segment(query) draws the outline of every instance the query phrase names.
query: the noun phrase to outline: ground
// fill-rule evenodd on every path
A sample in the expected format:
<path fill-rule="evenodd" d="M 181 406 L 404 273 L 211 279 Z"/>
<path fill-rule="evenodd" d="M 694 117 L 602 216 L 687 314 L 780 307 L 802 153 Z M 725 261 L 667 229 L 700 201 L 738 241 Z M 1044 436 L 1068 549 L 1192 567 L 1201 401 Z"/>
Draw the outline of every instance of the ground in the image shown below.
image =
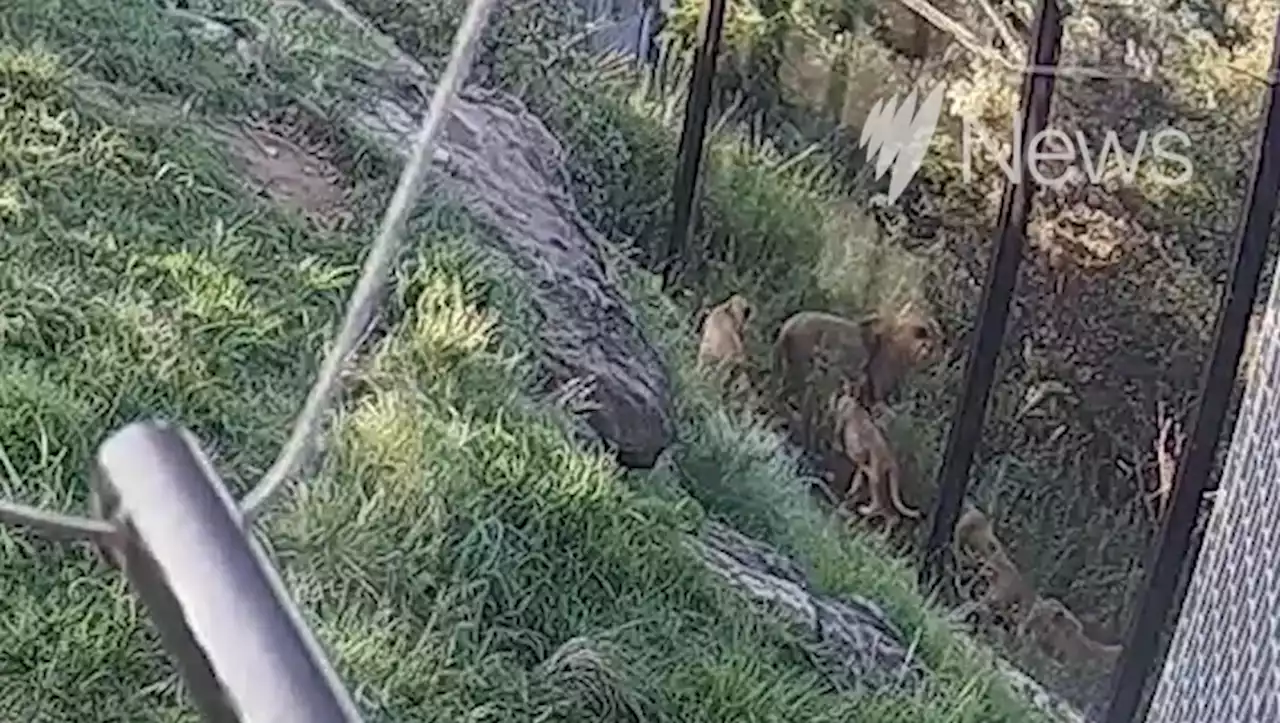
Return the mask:
<path fill-rule="evenodd" d="M 322 470 L 264 522 L 287 586 L 371 720 L 936 721 L 1032 721 L 983 655 L 973 655 L 915 590 L 908 566 L 866 535 L 849 534 L 814 507 L 788 458 L 755 422 L 724 410 L 693 373 L 689 312 L 639 272 L 628 284 L 677 381 L 682 458 L 650 472 L 622 472 L 608 456 L 575 442 L 567 415 L 534 396 L 522 290 L 464 209 L 429 200 L 410 226 L 410 251 L 396 273 L 382 341 L 367 353 L 337 415 Z M 82 511 L 93 450 L 107 434 L 132 418 L 160 416 L 180 421 L 199 435 L 230 487 L 243 492 L 268 466 L 333 334 L 396 166 L 338 131 L 278 111 L 288 94 L 248 76 L 223 53 L 190 41 L 155 3 L 17 0 L 0 13 L 0 218 L 6 259 L 0 274 L 0 448 L 5 496 L 65 511 Z M 197 719 L 127 584 L 85 550 L 0 532 L 1 717 L 7 720 L 173 721 Z M 720 518 L 787 551 L 832 595 L 865 595 L 882 605 L 936 673 L 917 696 L 834 691 L 803 656 L 790 628 L 721 587 L 680 542 Z M 718 212 L 750 226 L 750 198 L 766 188 L 715 189 Z M 583 121 L 608 129 L 615 119 L 599 114 Z"/>

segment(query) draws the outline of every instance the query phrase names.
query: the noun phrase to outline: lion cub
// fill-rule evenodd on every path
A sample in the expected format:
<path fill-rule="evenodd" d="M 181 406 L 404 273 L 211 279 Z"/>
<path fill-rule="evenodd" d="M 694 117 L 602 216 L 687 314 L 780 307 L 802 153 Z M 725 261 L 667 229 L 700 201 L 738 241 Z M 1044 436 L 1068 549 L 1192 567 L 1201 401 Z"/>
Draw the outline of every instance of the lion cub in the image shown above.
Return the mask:
<path fill-rule="evenodd" d="M 1035 592 L 1027 582 L 995 534 L 991 523 L 984 513 L 970 505 L 964 511 L 957 522 L 954 533 L 956 547 L 969 553 L 980 565 L 980 576 L 989 585 L 979 601 L 984 609 L 1007 616 L 1015 620 L 1020 619 L 1027 614 L 1035 598 Z"/>
<path fill-rule="evenodd" d="M 746 325 L 752 314 L 752 307 L 743 295 L 735 293 L 727 299 L 709 310 L 702 324 L 697 363 L 700 369 L 726 374 L 724 381 L 732 394 L 744 399 L 751 396 L 751 386 L 748 371 L 749 362 L 745 343 Z"/>
<path fill-rule="evenodd" d="M 1120 645 L 1109 645 L 1096 641 L 1085 632 L 1082 622 L 1060 601 L 1050 597 L 1037 600 L 1022 627 L 1023 631 L 1031 632 L 1042 648 L 1059 659 L 1076 666 L 1095 664 L 1113 665 L 1124 648 Z"/>
<path fill-rule="evenodd" d="M 881 429 L 876 425 L 869 410 L 858 400 L 855 388 L 846 380 L 834 404 L 834 431 L 836 446 L 853 464 L 854 470 L 843 504 L 849 505 L 865 484 L 868 489 L 870 500 L 867 504 L 857 507 L 857 513 L 868 518 L 883 518 L 891 528 L 903 518 L 919 519 L 921 512 L 906 505 L 902 500 L 900 471 L 896 460 Z"/>
<path fill-rule="evenodd" d="M 747 357 L 744 339 L 746 324 L 752 312 L 751 305 L 741 294 L 735 293 L 727 299 L 709 310 L 702 324 L 702 333 L 697 360 L 700 367 L 723 364 L 740 365 L 746 363 Z"/>

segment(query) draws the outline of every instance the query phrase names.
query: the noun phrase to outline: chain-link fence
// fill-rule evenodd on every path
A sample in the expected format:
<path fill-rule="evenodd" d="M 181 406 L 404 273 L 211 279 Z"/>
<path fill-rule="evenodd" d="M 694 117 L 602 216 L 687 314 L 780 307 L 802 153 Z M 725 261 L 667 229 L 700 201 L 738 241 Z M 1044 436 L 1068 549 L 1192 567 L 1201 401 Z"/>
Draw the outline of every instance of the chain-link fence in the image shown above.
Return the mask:
<path fill-rule="evenodd" d="M 1280 431 L 1280 286 L 1273 285 L 1253 358 L 1222 481 L 1214 494 L 1213 509 L 1147 721 L 1151 723 L 1187 723 L 1210 721 L 1268 722 L 1280 719 L 1280 609 L 1280 529 L 1280 469 L 1274 447 Z"/>

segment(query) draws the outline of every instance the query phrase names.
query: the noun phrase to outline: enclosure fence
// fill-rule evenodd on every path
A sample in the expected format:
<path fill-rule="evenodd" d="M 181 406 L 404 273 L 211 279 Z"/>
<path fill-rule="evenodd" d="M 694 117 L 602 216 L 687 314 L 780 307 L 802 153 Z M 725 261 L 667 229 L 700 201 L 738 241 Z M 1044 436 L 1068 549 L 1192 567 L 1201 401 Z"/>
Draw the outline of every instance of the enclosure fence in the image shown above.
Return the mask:
<path fill-rule="evenodd" d="M 1275 545 L 1280 525 L 1273 460 L 1261 465 L 1243 440 L 1270 439 L 1275 416 L 1259 399 L 1268 393 L 1267 376 L 1279 362 L 1271 361 L 1253 379 L 1252 401 L 1240 423 L 1254 432 L 1241 432 L 1233 446 L 1234 475 L 1247 475 L 1255 483 L 1238 482 L 1251 496 L 1215 510 L 1214 536 L 1208 543 L 1208 566 L 1195 575 L 1197 595 L 1183 612 L 1177 640 L 1153 721 L 1269 721 L 1277 719 L 1275 664 L 1280 635 Z M 1161 636 L 1187 588 L 1179 584 L 1182 571 L 1196 569 L 1192 539 L 1236 382 L 1237 370 L 1260 278 L 1280 185 L 1280 149 L 1275 141 L 1280 130 L 1276 80 L 1280 70 L 1280 21 L 1278 17 L 1269 82 L 1270 93 L 1228 280 L 1222 291 L 1209 358 L 1202 377 L 1191 430 L 1173 475 L 1172 502 L 1164 516 L 1158 541 L 1145 568 L 1146 578 L 1113 679 L 1106 723 L 1133 723 L 1144 719 L 1152 681 L 1161 664 Z M 1030 182 L 1007 182 L 965 373 L 937 479 L 938 494 L 921 569 L 921 582 L 926 591 L 938 590 L 953 569 L 950 558 L 953 531 L 963 503 L 991 392 L 1012 296 L 1026 244 L 1026 230 L 1035 188 Z M 705 0 L 702 5 L 672 195 L 676 210 L 662 261 L 680 258 L 696 222 L 698 178 L 726 7 L 726 0 Z M 1023 179 L 1028 178 L 1029 143 L 1047 126 L 1056 76 L 1106 77 L 1087 68 L 1058 68 L 1064 17 L 1071 9 L 1054 0 L 1042 0 L 1036 14 L 1025 64 L 1021 102 Z M 949 20 L 924 2 L 901 0 L 903 5 L 934 26 L 956 35 Z M 1208 646 L 1221 652 L 1191 664 L 1184 659 L 1200 655 Z M 1242 575 L 1250 580 L 1248 587 L 1224 587 L 1223 581 L 1239 582 Z M 1253 545 L 1232 544 L 1237 537 L 1248 535 Z M 1183 700 L 1177 717 L 1168 717 L 1176 700 Z M 1229 481 L 1220 494 L 1219 505 L 1233 489 Z M 1262 334 L 1278 335 L 1273 322 Z M 1275 350 L 1280 340 L 1263 341 Z"/>
<path fill-rule="evenodd" d="M 1252 369 L 1203 544 L 1147 720 L 1153 723 L 1198 723 L 1202 721 L 1272 721 L 1280 719 L 1280 581 L 1280 456 L 1275 448 L 1280 438 L 1280 285 L 1273 284 L 1260 334 L 1259 350 Z"/>
<path fill-rule="evenodd" d="M 1211 355 L 1204 371 L 1187 446 L 1177 461 L 1172 503 L 1163 520 L 1159 541 L 1146 568 L 1146 578 L 1113 681 L 1113 689 L 1105 719 L 1109 723 L 1132 723 L 1143 719 L 1151 677 L 1160 665 L 1161 634 L 1186 587 L 1179 586 L 1181 571 L 1196 566 L 1186 564 L 1204 493 L 1208 489 L 1219 438 L 1228 410 L 1269 239 L 1280 183 L 1280 116 L 1277 112 L 1277 73 L 1280 68 L 1280 17 L 1269 77 L 1270 93 L 1228 282 L 1223 290 L 1214 329 Z M 1031 184 L 1007 181 L 997 234 L 965 374 L 964 389 L 958 401 L 937 481 L 939 492 L 921 572 L 922 586 L 932 591 L 948 576 L 951 537 L 969 481 L 970 470 L 980 437 L 1022 251 L 1032 190 Z M 1021 113 L 1025 126 L 1024 143 L 1044 129 L 1061 31 L 1061 11 L 1056 0 L 1043 0 L 1037 15 L 1029 61 L 1031 70 L 1022 94 Z M 1235 668 L 1236 674 L 1219 672 L 1184 683 L 1169 683 L 1171 691 L 1189 685 L 1198 692 L 1214 688 L 1213 681 L 1237 683 L 1240 688 L 1215 687 L 1215 696 L 1244 701 L 1260 693 L 1249 686 L 1262 674 L 1274 675 L 1272 668 L 1238 672 L 1252 661 L 1248 654 L 1219 659 L 1224 668 Z M 1182 613 L 1188 630 L 1207 633 L 1231 629 L 1238 617 L 1221 618 L 1202 595 L 1199 607 Z M 1249 588 L 1219 590 L 1223 603 L 1247 618 L 1261 613 Z M 1207 715 L 1170 720 L 1270 721 L 1274 718 Z M 1259 576 L 1274 557 L 1252 557 L 1241 566 Z M 1253 637 L 1249 644 L 1266 650 L 1255 655 L 1271 656 L 1276 637 Z M 1182 656 L 1204 654 L 1187 639 L 1195 632 L 1184 632 Z M 1278 521 L 1273 517 L 1245 529 L 1274 528 Z M 1229 567 L 1234 560 L 1217 553 L 1211 562 Z M 1184 666 L 1170 673 L 1175 679 L 1188 668 Z M 1221 650 L 1224 641 L 1219 638 L 1210 646 Z M 1200 580 L 1213 580 L 1217 572 L 1209 572 Z M 1237 519 L 1232 524 L 1244 525 L 1253 520 Z M 1274 619 L 1275 606 L 1264 613 Z M 1274 586 L 1265 593 L 1274 601 Z M 1023 164 L 1030 156 L 1024 144 Z M 1265 579 L 1274 582 L 1272 569 Z"/>
<path fill-rule="evenodd" d="M 124 572 L 153 619 L 205 718 L 218 721 L 353 722 L 361 719 L 350 697 L 300 616 L 250 529 L 256 519 L 297 474 L 314 447 L 344 363 L 357 345 L 379 304 L 405 225 L 433 157 L 433 144 L 472 62 L 476 43 L 496 0 L 472 0 L 454 40 L 454 47 L 345 313 L 343 324 L 277 460 L 252 492 L 237 505 L 191 434 L 162 422 L 136 423 L 114 433 L 100 448 L 92 481 L 102 520 L 66 517 L 0 501 L 0 521 L 58 540 L 91 540 Z M 1275 402 L 1280 377 L 1280 290 L 1273 289 L 1262 356 L 1242 415 L 1204 553 L 1154 702 L 1153 722 L 1275 720 L 1277 710 L 1280 582 L 1275 564 L 1280 558 L 1280 486 L 1275 477 L 1280 417 Z M 1271 94 L 1232 271 L 1223 296 L 1188 447 L 1178 462 L 1174 495 L 1116 677 L 1107 723 L 1140 721 L 1143 695 L 1159 662 L 1159 636 L 1178 599 L 1178 581 L 1213 462 L 1260 276 L 1280 184 L 1276 74 L 1278 54 L 1269 79 Z M 1023 248 L 1033 189 L 1030 183 L 1008 183 L 965 378 L 948 439 L 921 579 L 930 588 L 947 575 L 945 559 L 972 465 Z M 692 220 L 725 0 L 706 0 L 673 192 L 677 208 L 668 252 L 684 244 Z M 1042 0 L 1035 23 L 1021 100 L 1027 140 L 1046 126 L 1062 29 L 1062 10 L 1055 0 Z"/>
<path fill-rule="evenodd" d="M 1242 352 L 1272 230 L 1280 185 L 1280 16 L 1274 30 L 1273 51 L 1268 75 L 1269 91 L 1230 276 L 1221 301 L 1215 327 L 1211 357 L 1204 374 L 1187 449 L 1179 461 L 1174 482 L 1173 503 L 1165 519 L 1153 561 L 1148 567 L 1146 586 L 1135 613 L 1115 683 L 1107 721 L 1113 723 L 1135 720 L 1149 700 L 1150 677 L 1161 663 L 1161 635 L 1172 610 L 1179 608 L 1188 586 L 1180 585 L 1183 570 L 1200 570 L 1197 560 L 1186 557 L 1197 554 L 1191 543 L 1214 464 L 1221 432 L 1236 383 Z M 1243 709 L 1220 701 L 1245 701 L 1260 693 L 1249 686 L 1255 673 L 1246 668 L 1258 651 L 1244 652 L 1259 646 L 1274 657 L 1275 636 L 1236 640 L 1242 644 L 1233 657 L 1222 660 L 1229 677 L 1219 681 L 1236 685 L 1215 687 L 1213 676 L 1182 681 L 1179 668 L 1170 672 L 1175 686 L 1191 685 L 1222 711 Z M 1280 612 L 1273 604 L 1269 610 L 1258 609 L 1255 587 L 1234 585 L 1224 590 L 1223 610 L 1206 605 L 1202 596 L 1196 608 L 1181 611 L 1180 633 L 1185 640 L 1188 630 L 1229 634 L 1244 618 L 1273 618 Z M 1268 600 L 1276 595 L 1274 571 L 1265 567 L 1277 561 L 1272 557 L 1224 558 L 1216 545 L 1209 570 L 1196 574 L 1201 586 L 1225 573 L 1240 583 L 1239 575 L 1258 576 L 1271 583 Z M 1278 518 L 1232 516 L 1231 508 L 1214 510 L 1220 525 L 1229 525 L 1236 534 L 1275 536 Z M 1219 637 L 1210 649 L 1181 650 L 1180 662 L 1190 653 L 1205 659 L 1227 642 Z M 1210 716 L 1202 720 L 1273 721 L 1274 716 Z M 1232 457 L 1248 456 L 1252 468 L 1259 462 L 1233 441 Z M 1263 489 L 1275 487 L 1275 478 L 1265 479 Z M 1239 491 L 1237 487 L 1222 492 L 1228 496 Z"/>

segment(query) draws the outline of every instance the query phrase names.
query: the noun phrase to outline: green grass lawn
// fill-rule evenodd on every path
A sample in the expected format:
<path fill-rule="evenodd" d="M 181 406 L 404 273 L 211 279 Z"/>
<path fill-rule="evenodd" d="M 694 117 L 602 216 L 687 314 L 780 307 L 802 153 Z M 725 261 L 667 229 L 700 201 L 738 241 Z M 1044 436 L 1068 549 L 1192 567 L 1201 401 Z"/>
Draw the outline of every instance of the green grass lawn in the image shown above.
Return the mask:
<path fill-rule="evenodd" d="M 621 473 L 608 458 L 574 444 L 562 413 L 539 406 L 528 393 L 533 360 L 518 352 L 532 336 L 517 278 L 480 243 L 484 234 L 456 208 L 428 205 L 411 226 L 410 250 L 397 275 L 390 304 L 392 331 L 364 360 L 356 394 L 344 401 L 322 473 L 269 517 L 266 532 L 289 587 L 371 721 L 814 721 L 1023 723 L 1030 716 L 997 682 L 988 663 L 964 651 L 914 591 L 907 569 L 873 542 L 840 532 L 813 508 L 793 470 L 764 431 L 722 410 L 688 370 L 691 350 L 683 314 L 641 274 L 628 281 L 676 373 L 683 447 L 673 464 L 648 473 Z M 272 103 L 264 91 L 182 37 L 151 1 L 15 0 L 0 11 L 0 473 L 7 497 L 65 511 L 82 511 L 92 452 L 108 433 L 134 418 L 160 416 L 181 422 L 203 439 L 228 483 L 243 491 L 270 463 L 334 330 L 391 178 L 373 161 L 349 167 L 361 223 L 346 231 L 325 231 L 255 196 L 200 124 L 142 120 L 123 112 L 131 102 L 174 107 L 195 96 L 202 113 L 229 113 Z M 98 566 L 87 550 L 0 531 L 0 719 L 16 721 L 196 721 L 176 675 L 121 577 Z M 792 552 L 827 592 L 866 595 L 884 606 L 936 672 L 929 686 L 915 696 L 841 694 L 828 689 L 785 626 L 721 589 L 680 544 L 711 513 Z M 129 100 L 121 108 L 86 90 L 90 81 Z"/>

